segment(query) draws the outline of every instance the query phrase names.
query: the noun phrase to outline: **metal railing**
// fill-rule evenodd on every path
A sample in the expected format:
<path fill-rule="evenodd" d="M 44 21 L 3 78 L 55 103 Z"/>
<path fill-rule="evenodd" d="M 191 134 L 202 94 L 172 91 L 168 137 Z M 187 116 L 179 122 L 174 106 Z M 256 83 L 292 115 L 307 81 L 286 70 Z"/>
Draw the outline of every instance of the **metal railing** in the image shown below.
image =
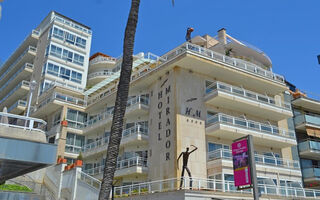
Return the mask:
<path fill-rule="evenodd" d="M 130 128 L 123 130 L 122 134 L 122 138 L 131 137 L 129 136 L 136 135 L 144 135 L 148 136 L 148 127 L 137 124 L 136 125 Z"/>
<path fill-rule="evenodd" d="M 92 65 L 97 63 L 106 61 L 110 61 L 114 62 L 118 60 L 117 59 L 112 57 L 96 56 L 98 57 L 96 57 L 93 59 L 89 61 L 89 65 Z"/>
<path fill-rule="evenodd" d="M 256 164 L 260 165 L 264 165 L 280 167 L 298 170 L 300 170 L 300 166 L 299 161 L 291 160 L 284 159 L 270 156 L 267 156 L 259 154 L 255 154 L 255 160 Z M 232 160 L 232 151 L 227 149 L 216 149 L 218 150 L 208 152 L 207 157 L 208 161 L 210 161 L 218 159 L 223 159 Z"/>
<path fill-rule="evenodd" d="M 108 71 L 97 71 L 99 72 L 95 72 L 88 74 L 88 79 L 94 78 L 100 76 L 109 76 L 114 74 L 116 72 Z"/>
<path fill-rule="evenodd" d="M 206 95 L 217 92 L 217 91 L 221 91 L 238 96 L 248 98 L 246 99 L 254 100 L 258 102 L 267 104 L 273 106 L 283 108 L 289 110 L 291 110 L 291 104 L 287 102 L 279 101 L 280 105 L 277 105 L 275 99 L 270 97 L 247 90 L 224 83 L 220 82 L 213 82 L 213 83 L 206 87 L 206 92 L 205 90 Z"/>
<path fill-rule="evenodd" d="M 318 152 L 320 156 L 320 141 L 307 140 L 302 142 L 301 143 L 300 141 L 298 145 L 299 149 L 300 152 L 309 151 Z"/>
<path fill-rule="evenodd" d="M 147 167 L 147 161 L 146 159 L 142 157 L 137 156 L 135 157 L 134 157 L 122 160 L 118 160 L 117 163 L 117 168 L 115 169 L 119 170 L 132 167 Z M 84 172 L 90 175 L 96 175 L 101 174 L 103 173 L 104 165 L 101 165 L 101 166 L 89 169 L 84 170 Z"/>
<path fill-rule="evenodd" d="M 182 189 L 190 190 L 194 190 L 199 192 L 204 191 L 204 192 L 211 191 L 227 193 L 245 194 L 252 195 L 252 189 L 242 190 L 238 190 L 235 186 L 233 181 L 229 181 L 212 179 L 208 179 L 194 178 L 190 179 L 187 177 L 182 178 L 177 178 L 161 180 L 141 183 L 123 186 L 117 187 L 114 188 L 116 197 L 127 197 L 133 195 L 151 194 L 156 193 L 162 192 L 175 191 L 179 190 L 179 186 L 181 181 L 184 183 Z M 277 196 L 289 198 L 293 198 L 293 197 L 301 199 L 301 198 L 310 199 L 319 199 L 320 195 L 320 190 L 306 189 L 298 187 L 291 187 L 274 185 L 262 184 L 258 184 L 258 188 L 259 192 L 262 196 Z"/>
<path fill-rule="evenodd" d="M 11 76 L 10 76 L 9 80 L 7 80 L 5 84 L 0 88 L 0 92 L 1 91 L 10 84 L 11 81 L 22 71 L 26 68 L 33 69 L 33 64 L 27 63 L 25 63 L 20 69 Z"/>
<path fill-rule="evenodd" d="M 82 150 L 84 153 L 89 152 L 98 148 L 102 146 L 106 146 L 107 148 L 109 141 L 109 136 L 105 137 L 104 137 L 93 142 L 86 144 L 83 146 Z"/>
<path fill-rule="evenodd" d="M 26 107 L 27 106 L 27 102 L 24 100 L 18 100 L 17 102 L 8 108 L 8 112 L 12 111 L 12 110 L 18 106 Z"/>
<path fill-rule="evenodd" d="M 23 53 L 16 59 L 15 60 L 7 69 L 0 77 L 0 80 L 2 80 L 5 75 L 9 73 L 12 68 L 22 59 L 24 55 L 30 51 L 35 52 L 37 52 L 37 48 L 32 46 L 28 46 L 30 47 L 27 47 Z M 0 69 L 0 71 L 3 66 L 4 65 L 2 65 Z"/>
<path fill-rule="evenodd" d="M 84 127 L 89 127 L 98 122 L 105 119 L 109 118 L 109 120 L 112 120 L 112 117 L 114 109 L 109 109 L 111 110 L 105 111 L 99 114 L 93 118 L 84 123 Z M 133 108 L 133 106 L 137 105 L 138 104 L 148 105 L 149 103 L 149 98 L 144 96 L 145 97 L 138 95 L 140 96 L 138 96 L 134 98 L 129 99 L 127 103 L 127 107 L 126 109 L 127 111 Z"/>
<path fill-rule="evenodd" d="M 0 112 L 0 125 L 3 126 L 11 127 L 28 130 L 44 132 L 46 124 L 46 122 L 40 119 L 29 117 L 18 115 L 13 114 L 9 113 Z"/>
<path fill-rule="evenodd" d="M 77 171 L 78 180 L 79 179 L 83 181 L 89 185 L 93 187 L 98 190 L 100 190 L 101 183 L 102 182 L 97 179 L 81 171 Z"/>
<path fill-rule="evenodd" d="M 71 85 L 66 83 L 62 83 L 57 81 L 52 81 L 54 82 L 51 82 L 46 90 L 50 90 L 49 89 L 54 87 L 55 86 L 66 87 L 64 88 L 80 91 L 78 92 L 83 92 L 84 90 L 84 88 L 77 86 Z"/>
<path fill-rule="evenodd" d="M 296 126 L 307 123 L 308 124 L 314 124 L 312 125 L 320 126 L 320 116 L 318 115 L 305 114 L 301 114 L 299 115 L 298 115 L 294 117 L 294 121 Z"/>
<path fill-rule="evenodd" d="M 207 118 L 206 123 L 206 127 L 208 127 L 219 123 L 242 128 L 259 132 L 282 137 L 293 139 L 295 139 L 295 132 L 293 131 L 289 131 L 281 129 L 278 127 L 267 124 L 262 123 L 235 117 L 220 113 L 215 115 L 214 115 Z"/>
<path fill-rule="evenodd" d="M 30 82 L 28 81 L 22 80 L 24 81 L 22 81 L 14 88 L 3 98 L 0 100 L 0 104 L 3 102 L 17 90 L 21 87 L 23 86 L 28 87 L 28 90 L 30 86 Z"/>

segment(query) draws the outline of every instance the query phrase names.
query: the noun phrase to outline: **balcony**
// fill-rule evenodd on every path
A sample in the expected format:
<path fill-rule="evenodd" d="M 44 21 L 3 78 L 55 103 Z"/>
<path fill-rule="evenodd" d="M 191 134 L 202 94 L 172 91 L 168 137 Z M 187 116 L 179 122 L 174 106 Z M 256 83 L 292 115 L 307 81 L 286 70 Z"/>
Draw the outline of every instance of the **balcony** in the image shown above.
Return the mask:
<path fill-rule="evenodd" d="M 319 112 L 320 112 L 320 102 L 319 95 L 310 94 L 306 94 L 311 97 L 308 97 L 301 95 L 293 100 L 292 99 L 292 104 L 293 106 L 305 108 L 305 109 L 314 111 Z"/>
<path fill-rule="evenodd" d="M 266 172 L 264 171 L 275 172 L 285 174 L 295 175 L 297 176 L 301 176 L 300 166 L 299 161 L 292 160 L 288 160 L 280 158 L 262 155 L 260 154 L 255 154 L 255 159 L 256 167 L 257 171 L 261 171 Z M 213 167 L 211 166 L 217 166 L 217 164 L 220 168 L 223 164 L 225 168 L 226 167 L 233 168 L 232 159 L 232 151 L 227 149 L 216 149 L 218 150 L 208 152 L 207 158 L 208 162 L 208 170 Z"/>
<path fill-rule="evenodd" d="M 131 158 L 117 161 L 117 166 L 115 174 L 115 177 L 125 176 L 139 174 L 139 175 L 148 173 L 147 172 L 147 161 L 145 158 L 139 157 L 133 157 Z M 93 176 L 97 176 L 98 175 L 102 177 L 104 166 L 104 165 L 94 168 L 85 170 L 83 171 L 88 174 Z"/>
<path fill-rule="evenodd" d="M 127 105 L 125 117 L 129 117 L 142 114 L 146 114 L 148 113 L 149 105 L 149 97 L 138 96 L 137 97 L 129 99 L 127 103 Z M 85 123 L 84 128 L 85 133 L 88 133 L 97 128 L 100 128 L 110 124 L 112 122 L 113 114 L 114 109 L 111 109 L 99 114 L 92 119 L 89 120 Z"/>
<path fill-rule="evenodd" d="M 144 127 L 140 125 L 134 125 L 136 126 L 123 130 L 121 144 L 119 145 L 135 144 L 133 143 L 141 144 L 141 142 L 147 143 L 148 137 L 148 128 Z M 91 143 L 87 144 L 82 148 L 84 158 L 85 157 L 87 157 L 105 152 L 106 152 L 108 145 L 109 141 L 109 137 L 105 137 Z"/>
<path fill-rule="evenodd" d="M 12 113 L 13 114 L 20 114 L 26 109 L 27 103 L 25 100 L 18 100 L 17 102 L 10 107 L 8 108 L 8 112 Z"/>
<path fill-rule="evenodd" d="M 15 87 L 4 97 L 0 100 L 0 109 L 2 110 L 3 107 L 8 107 L 12 105 L 11 103 L 15 102 L 20 99 L 18 98 L 24 97 L 26 96 L 29 90 L 30 84 L 30 82 L 26 81 L 22 81 Z"/>
<path fill-rule="evenodd" d="M 298 146 L 299 152 L 299 153 L 301 157 L 310 159 L 319 160 L 320 158 L 320 142 L 318 141 L 307 140 L 302 142 L 299 142 Z"/>
<path fill-rule="evenodd" d="M 205 103 L 220 107 L 235 110 L 244 113 L 248 113 L 252 115 L 260 116 L 264 116 L 266 118 L 278 121 L 284 119 L 288 118 L 293 116 L 290 103 L 282 102 L 276 102 L 273 98 L 247 90 L 224 83 L 220 82 L 214 82 L 206 87 Z"/>
<path fill-rule="evenodd" d="M 320 180 L 320 168 L 316 167 L 311 167 L 313 168 L 307 168 L 302 170 L 303 178 L 305 183 L 310 182 L 319 182 Z"/>
<path fill-rule="evenodd" d="M 90 66 L 89 68 L 91 69 L 95 67 L 101 67 L 105 68 L 107 64 L 114 65 L 116 63 L 117 59 L 112 57 L 98 56 L 93 59 L 89 61 L 89 66 Z"/>
<path fill-rule="evenodd" d="M 302 130 L 306 130 L 306 126 L 309 127 L 316 128 L 320 129 L 320 116 L 307 114 L 301 114 L 303 115 L 298 115 L 294 117 L 294 121 L 295 123 L 296 129 Z"/>
<path fill-rule="evenodd" d="M 46 138 L 44 130 L 46 125 L 46 122 L 40 119 L 0 112 L 0 152 L 2 152 L 0 155 L 0 184 L 4 181 L 54 164 L 56 160 L 56 151 L 57 147 L 58 146 L 46 143 Z"/>
<path fill-rule="evenodd" d="M 114 72 L 110 71 L 97 71 L 99 72 L 95 72 L 88 74 L 88 81 L 90 81 L 90 84 L 93 85 L 94 85 L 111 76 L 114 75 Z"/>
<path fill-rule="evenodd" d="M 268 145 L 268 147 L 280 148 L 289 147 L 297 144 L 294 131 L 283 130 L 278 127 L 253 121 L 235 117 L 220 113 L 215 115 L 208 117 L 206 121 L 206 135 L 222 138 L 229 140 L 234 140 L 249 134 L 253 136 L 255 144 L 264 146 Z"/>

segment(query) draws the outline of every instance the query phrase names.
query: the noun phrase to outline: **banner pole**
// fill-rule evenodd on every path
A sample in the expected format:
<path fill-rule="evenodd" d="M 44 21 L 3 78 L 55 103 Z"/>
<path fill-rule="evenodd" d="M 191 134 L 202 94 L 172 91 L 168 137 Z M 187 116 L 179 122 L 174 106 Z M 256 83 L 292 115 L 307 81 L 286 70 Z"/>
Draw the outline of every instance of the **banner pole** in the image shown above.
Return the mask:
<path fill-rule="evenodd" d="M 251 180 L 253 188 L 253 194 L 254 200 L 259 200 L 259 195 L 257 179 L 256 169 L 255 160 L 255 156 L 253 144 L 253 140 L 252 135 L 248 135 L 247 139 L 248 143 L 249 151 L 249 163 L 251 175 Z"/>

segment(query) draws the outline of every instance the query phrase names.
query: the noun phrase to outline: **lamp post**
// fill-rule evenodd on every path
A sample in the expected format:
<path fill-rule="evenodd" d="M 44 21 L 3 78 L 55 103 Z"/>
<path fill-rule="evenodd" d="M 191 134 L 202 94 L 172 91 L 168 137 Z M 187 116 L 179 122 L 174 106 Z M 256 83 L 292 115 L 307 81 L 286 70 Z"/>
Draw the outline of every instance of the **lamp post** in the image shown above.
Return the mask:
<path fill-rule="evenodd" d="M 29 98 L 27 111 L 26 116 L 29 117 L 31 104 L 32 98 L 33 93 L 37 84 L 38 83 L 34 80 L 33 79 L 30 83 L 30 94 Z"/>

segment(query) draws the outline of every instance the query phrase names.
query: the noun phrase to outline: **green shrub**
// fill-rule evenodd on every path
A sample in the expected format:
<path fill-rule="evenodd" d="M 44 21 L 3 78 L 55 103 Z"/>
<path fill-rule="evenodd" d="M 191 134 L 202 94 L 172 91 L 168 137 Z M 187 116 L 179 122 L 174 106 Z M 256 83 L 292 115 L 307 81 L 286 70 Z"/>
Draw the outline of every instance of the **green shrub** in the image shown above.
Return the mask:
<path fill-rule="evenodd" d="M 33 191 L 29 188 L 28 187 L 14 184 L 2 184 L 4 185 L 0 185 L 0 190 L 9 191 L 16 191 L 27 192 L 31 192 Z"/>

